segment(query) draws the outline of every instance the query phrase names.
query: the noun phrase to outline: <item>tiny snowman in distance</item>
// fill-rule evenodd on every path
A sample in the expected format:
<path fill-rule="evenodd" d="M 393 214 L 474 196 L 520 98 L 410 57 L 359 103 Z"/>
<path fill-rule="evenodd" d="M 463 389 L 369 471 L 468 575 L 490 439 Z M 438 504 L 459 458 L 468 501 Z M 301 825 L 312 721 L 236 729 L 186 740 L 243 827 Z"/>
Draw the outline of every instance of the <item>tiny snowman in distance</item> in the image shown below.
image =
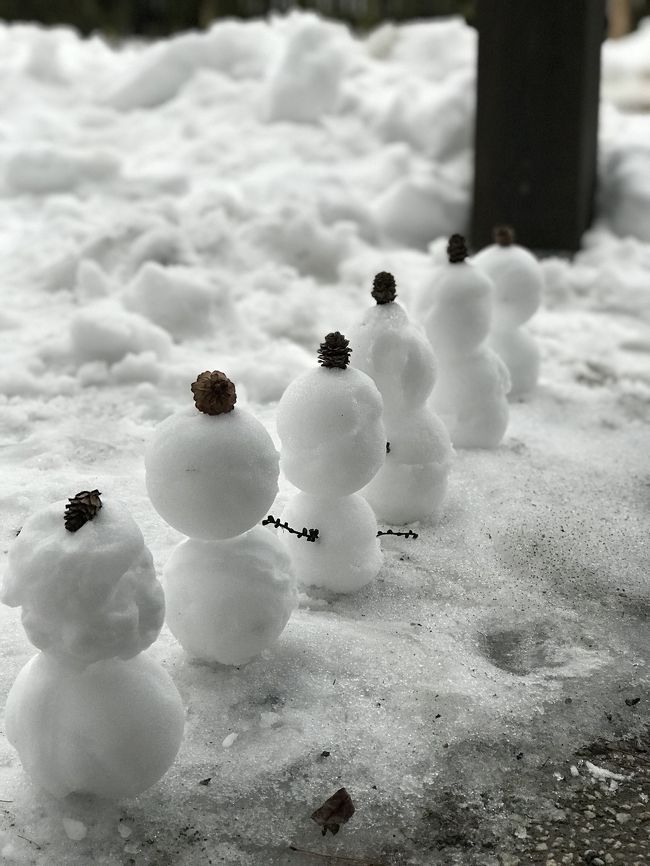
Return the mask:
<path fill-rule="evenodd" d="M 270 530 L 254 525 L 266 513 L 276 495 L 280 458 L 265 427 L 250 413 L 236 406 L 236 388 L 221 371 L 202 372 L 192 386 L 196 410 L 177 413 L 159 426 L 146 453 L 147 484 L 155 509 L 177 528 L 193 529 L 191 537 L 176 546 L 162 572 L 167 605 L 167 623 L 172 633 L 190 656 L 201 661 L 232 665 L 244 665 L 274 643 L 297 604 L 297 592 L 289 558 L 281 542 Z M 163 474 L 166 458 L 175 462 L 167 491 Z M 187 473 L 187 466 L 198 467 L 198 472 Z M 196 489 L 196 499 L 192 499 L 192 484 Z M 166 441 L 171 434 L 177 441 Z M 197 513 L 197 502 L 204 511 Z"/>
<path fill-rule="evenodd" d="M 253 414 L 243 409 L 233 411 L 236 400 L 235 386 L 221 371 L 200 373 L 192 387 L 196 406 L 176 412 L 158 425 L 145 452 L 146 487 L 154 508 L 167 523 L 189 537 L 210 540 L 230 538 L 247 531 L 265 515 L 277 495 L 278 464 L 279 456 L 267 431 Z"/>
<path fill-rule="evenodd" d="M 290 383 L 279 402 L 277 413 L 277 428 L 281 443 L 281 466 L 288 480 L 301 490 L 285 506 L 281 519 L 292 526 L 318 527 L 318 537 L 311 544 L 299 535 L 281 530 L 299 582 L 340 592 L 353 592 L 371 581 L 381 568 L 382 558 L 374 512 L 358 491 L 369 482 L 384 462 L 386 441 L 381 396 L 372 379 L 360 370 L 349 367 L 349 341 L 338 331 L 327 335 L 319 350 L 320 366 L 303 374 Z"/>
<path fill-rule="evenodd" d="M 28 518 L 11 549 L 1 598 L 5 604 L 22 607 L 22 621 L 29 638 L 41 651 L 22 668 L 9 693 L 5 710 L 5 730 L 31 780 L 57 798 L 77 793 L 116 798 L 135 796 L 157 782 L 172 764 L 180 746 L 184 724 L 183 704 L 173 681 L 159 663 L 142 652 L 156 639 L 164 619 L 164 597 L 141 532 L 123 505 L 115 502 L 102 504 L 98 490 L 83 491 L 65 503 L 55 503 Z"/>
<path fill-rule="evenodd" d="M 448 475 L 453 455 L 449 434 L 443 423 L 426 404 L 435 382 L 436 364 L 432 348 L 424 333 L 411 322 L 405 310 L 396 300 L 396 287 L 393 275 L 382 271 L 374 277 L 372 295 L 377 304 L 369 309 L 351 336 L 355 349 L 353 364 L 371 377 L 382 394 L 387 441 L 386 462 L 362 492 L 380 520 L 398 525 L 431 518 L 437 514 L 446 493 Z"/>
<path fill-rule="evenodd" d="M 449 431 L 453 445 L 462 448 L 494 448 L 499 445 L 507 428 L 509 413 L 507 395 L 510 388 L 510 378 L 506 366 L 486 342 L 490 331 L 494 289 L 492 282 L 481 270 L 466 261 L 468 255 L 464 238 L 456 233 L 450 237 L 448 245 L 448 263 L 436 272 L 433 307 L 425 318 L 424 326 L 439 363 L 438 377 L 431 396 L 431 407 L 439 414 Z"/>
<path fill-rule="evenodd" d="M 488 342 L 506 364 L 510 374 L 512 386 L 508 396 L 511 400 L 528 395 L 536 388 L 540 364 L 540 351 L 534 339 L 523 325 L 530 319 L 540 306 L 544 282 L 542 270 L 538 261 L 530 251 L 514 242 L 514 232 L 509 226 L 497 226 L 494 231 L 494 243 L 480 251 L 473 259 L 473 263 L 491 278 L 495 286 L 495 301 L 493 323 Z"/>

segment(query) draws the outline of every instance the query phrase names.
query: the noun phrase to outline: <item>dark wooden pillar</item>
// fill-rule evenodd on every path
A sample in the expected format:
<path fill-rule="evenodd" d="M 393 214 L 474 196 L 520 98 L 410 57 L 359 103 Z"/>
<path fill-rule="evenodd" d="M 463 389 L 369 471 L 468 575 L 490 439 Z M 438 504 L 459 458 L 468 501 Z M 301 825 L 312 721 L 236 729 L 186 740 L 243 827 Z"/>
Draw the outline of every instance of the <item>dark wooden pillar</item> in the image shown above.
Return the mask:
<path fill-rule="evenodd" d="M 576 250 L 592 216 L 596 181 L 600 51 L 606 23 L 605 0 L 478 0 L 479 41 L 474 198 L 471 238 L 476 249 L 491 241 L 491 228 L 498 223 L 507 223 L 515 227 L 518 241 L 537 250 Z"/>

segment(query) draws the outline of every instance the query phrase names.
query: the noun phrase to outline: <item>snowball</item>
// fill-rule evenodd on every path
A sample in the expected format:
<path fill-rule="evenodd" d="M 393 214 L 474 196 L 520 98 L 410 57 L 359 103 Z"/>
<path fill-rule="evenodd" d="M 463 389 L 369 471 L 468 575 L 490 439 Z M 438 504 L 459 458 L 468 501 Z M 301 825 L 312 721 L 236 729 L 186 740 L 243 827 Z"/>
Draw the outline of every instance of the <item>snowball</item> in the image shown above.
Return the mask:
<path fill-rule="evenodd" d="M 277 493 L 278 466 L 279 456 L 265 427 L 247 410 L 237 407 L 227 413 L 211 416 L 200 412 L 192 407 L 171 415 L 157 427 L 145 453 L 146 486 L 153 506 L 171 526 L 190 537 L 211 540 L 229 538 L 245 532 L 266 515 Z"/>
<path fill-rule="evenodd" d="M 73 351 L 79 363 L 90 361 L 104 361 L 109 364 L 114 364 L 129 354 L 138 354 L 151 350 L 160 358 L 167 358 L 172 346 L 171 338 L 166 332 L 137 313 L 129 312 L 106 300 L 89 305 L 75 313 L 70 324 L 70 333 Z"/>
<path fill-rule="evenodd" d="M 388 459 L 383 467 L 367 487 L 362 490 L 362 494 L 371 506 L 378 520 L 383 523 L 402 525 L 416 521 L 429 520 L 437 517 L 446 494 L 448 483 L 449 466 L 434 463 L 420 464 L 404 464 Z"/>
<path fill-rule="evenodd" d="M 113 178 L 119 174 L 120 164 L 115 155 L 101 151 L 92 152 L 67 150 L 63 148 L 43 144 L 36 146 L 28 147 L 12 155 L 7 161 L 5 179 L 7 185 L 12 191 L 20 193 L 46 194 L 71 190 L 86 181 L 104 181 Z"/>
<path fill-rule="evenodd" d="M 28 518 L 9 551 L 8 568 L 2 591 L 2 601 L 12 607 L 22 606 L 22 622 L 29 638 L 35 646 L 64 660 L 85 664 L 114 657 L 129 659 L 153 643 L 161 629 L 164 616 L 164 599 L 162 589 L 156 578 L 151 555 L 135 522 L 121 503 L 112 501 L 104 504 L 95 517 L 75 532 L 68 531 L 64 524 L 65 502 L 59 502 L 37 512 Z"/>
<path fill-rule="evenodd" d="M 431 397 L 431 407 L 438 413 L 448 429 L 454 446 L 464 448 L 494 448 L 499 445 L 507 428 L 509 412 L 506 395 L 510 389 L 510 378 L 507 368 L 495 352 L 485 345 L 481 345 L 466 355 L 454 357 L 440 364 L 439 375 Z"/>
<path fill-rule="evenodd" d="M 297 593 L 290 560 L 282 544 L 272 532 L 265 528 L 258 526 L 233 539 L 221 541 L 187 540 L 176 547 L 164 569 L 163 581 L 167 603 L 167 622 L 172 633 L 191 656 L 202 660 L 237 665 L 244 664 L 272 645 L 284 628 L 297 602 Z"/>
<path fill-rule="evenodd" d="M 539 375 L 540 361 L 540 351 L 535 340 L 524 328 L 493 330 L 489 338 L 488 343 L 506 365 L 510 375 L 511 387 L 507 397 L 511 400 L 516 399 L 531 393 L 535 389 Z"/>
<path fill-rule="evenodd" d="M 266 118 L 270 121 L 315 122 L 324 115 L 334 111 L 339 97 L 339 89 L 345 65 L 345 56 L 325 25 L 319 21 L 310 20 L 297 28 L 288 39 L 284 55 L 270 76 L 268 84 Z"/>
<path fill-rule="evenodd" d="M 424 326 L 439 361 L 442 366 L 443 356 L 460 357 L 481 344 L 489 334 L 491 324 L 494 289 L 492 282 L 481 270 L 466 262 L 448 264 L 435 269 L 435 285 L 425 287 L 425 294 L 433 294 L 433 305 L 425 319 Z"/>
<path fill-rule="evenodd" d="M 124 303 L 130 309 L 142 315 L 164 329 L 176 339 L 181 340 L 188 337 L 203 335 L 212 329 L 211 314 L 212 310 L 213 290 L 208 284 L 189 269 L 164 267 L 156 262 L 146 262 L 138 272 L 124 294 Z"/>
<path fill-rule="evenodd" d="M 484 271 L 493 282 L 495 290 L 493 320 L 494 327 L 502 328 L 519 326 L 528 320 L 539 308 L 544 282 L 543 272 L 535 256 L 526 249 L 518 245 L 503 246 L 493 244 L 480 251 L 472 260 L 474 265 Z"/>
<path fill-rule="evenodd" d="M 382 555 L 377 533 L 376 519 L 370 506 L 359 494 L 327 498 L 300 492 L 288 502 L 280 518 L 294 529 L 319 529 L 319 537 L 314 543 L 283 530 L 279 530 L 289 552 L 296 577 L 301 584 L 326 588 L 338 592 L 354 592 L 370 582 L 378 573 L 382 563 Z"/>
<path fill-rule="evenodd" d="M 366 484 L 382 465 L 385 454 L 385 432 L 382 420 L 382 399 L 372 379 L 360 370 L 317 367 L 297 377 L 284 392 L 277 409 L 277 428 L 281 443 L 281 467 L 288 480 L 303 491 L 331 496 L 341 496 L 358 490 Z"/>
<path fill-rule="evenodd" d="M 39 653 L 23 667 L 8 695 L 5 714 L 5 728 L 8 739 L 16 749 L 26 772 L 36 784 L 57 798 L 78 793 L 114 798 L 135 796 L 157 782 L 173 762 L 181 742 L 184 723 L 183 704 L 174 683 L 159 663 L 143 654 L 127 661 L 113 659 L 99 661 L 81 670 L 62 664 L 47 654 Z"/>
<path fill-rule="evenodd" d="M 449 434 L 443 423 L 427 406 L 407 414 L 402 418 L 388 419 L 386 431 L 390 449 L 382 468 L 361 493 L 371 505 L 379 521 L 398 525 L 431 518 L 437 516 L 447 491 L 447 479 L 453 456 Z"/>
<path fill-rule="evenodd" d="M 387 419 L 386 433 L 390 448 L 386 462 L 396 462 L 404 464 L 418 464 L 433 463 L 449 465 L 453 455 L 453 451 L 447 430 L 440 418 L 425 405 L 400 418 L 395 417 Z"/>
<path fill-rule="evenodd" d="M 434 354 L 430 344 L 425 335 L 409 321 L 407 313 L 398 302 L 375 305 L 366 313 L 359 326 L 351 332 L 350 343 L 354 347 L 351 363 L 373 379 L 381 394 L 384 406 L 384 412 L 398 415 L 423 404 L 431 392 L 435 381 L 436 369 Z"/>

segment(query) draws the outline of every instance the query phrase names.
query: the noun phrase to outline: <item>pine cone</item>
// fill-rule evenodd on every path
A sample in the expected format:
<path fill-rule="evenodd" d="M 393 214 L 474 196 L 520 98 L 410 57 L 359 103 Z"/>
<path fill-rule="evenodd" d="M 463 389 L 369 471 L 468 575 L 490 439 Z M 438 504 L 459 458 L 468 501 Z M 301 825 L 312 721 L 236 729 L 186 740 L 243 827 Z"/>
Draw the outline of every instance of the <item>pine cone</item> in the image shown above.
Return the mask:
<path fill-rule="evenodd" d="M 69 499 L 65 509 L 64 516 L 65 528 L 71 532 L 76 532 L 87 522 L 95 517 L 102 505 L 100 497 L 100 491 L 96 489 L 91 491 L 82 491 L 76 494 L 74 497 Z"/>
<path fill-rule="evenodd" d="M 379 272 L 374 278 L 373 282 L 372 297 L 376 300 L 377 304 L 385 304 L 393 302 L 396 296 L 396 284 L 393 275 L 387 272 Z"/>
<path fill-rule="evenodd" d="M 220 371 L 207 371 L 198 375 L 197 379 L 191 386 L 195 404 L 198 410 L 209 415 L 218 415 L 232 411 L 237 398 L 234 384 Z"/>
<path fill-rule="evenodd" d="M 318 356 L 319 362 L 323 367 L 330 368 L 338 368 L 345 369 L 349 363 L 351 350 L 349 347 L 349 341 L 338 331 L 326 335 L 325 340 L 320 346 Z"/>
<path fill-rule="evenodd" d="M 496 244 L 505 247 L 512 245 L 514 243 L 515 237 L 514 229 L 512 227 L 505 225 L 498 225 L 493 230 L 493 239 Z"/>
<path fill-rule="evenodd" d="M 449 239 L 447 250 L 448 257 L 450 263 L 460 263 L 464 262 L 468 255 L 465 238 L 459 234 L 453 234 Z"/>

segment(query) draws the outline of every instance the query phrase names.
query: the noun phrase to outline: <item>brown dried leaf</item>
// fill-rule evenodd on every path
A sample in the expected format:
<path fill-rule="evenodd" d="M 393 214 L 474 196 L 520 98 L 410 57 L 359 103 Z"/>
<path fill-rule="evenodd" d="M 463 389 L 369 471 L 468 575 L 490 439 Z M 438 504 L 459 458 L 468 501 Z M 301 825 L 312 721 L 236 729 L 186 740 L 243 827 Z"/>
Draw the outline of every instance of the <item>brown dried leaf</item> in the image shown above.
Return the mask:
<path fill-rule="evenodd" d="M 332 834 L 338 833 L 341 824 L 346 823 L 353 815 L 356 810 L 347 791 L 344 787 L 338 790 L 317 809 L 312 813 L 311 818 L 322 827 L 322 834 L 326 835 L 327 830 L 330 830 Z"/>

